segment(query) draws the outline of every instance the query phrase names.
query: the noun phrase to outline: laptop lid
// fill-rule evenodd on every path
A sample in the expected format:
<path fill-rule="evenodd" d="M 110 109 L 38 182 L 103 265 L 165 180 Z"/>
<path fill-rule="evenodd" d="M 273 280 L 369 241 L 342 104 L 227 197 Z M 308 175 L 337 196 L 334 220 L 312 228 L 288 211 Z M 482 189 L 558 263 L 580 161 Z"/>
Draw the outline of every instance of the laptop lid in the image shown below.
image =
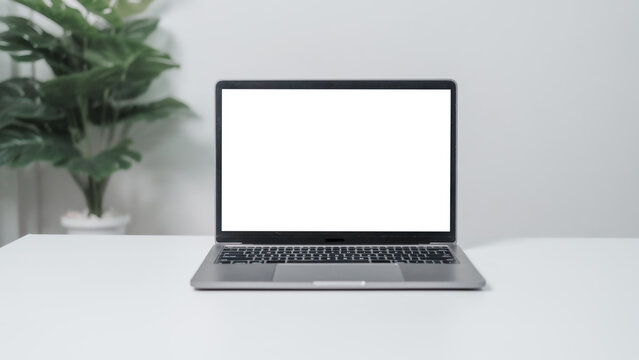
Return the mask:
<path fill-rule="evenodd" d="M 456 86 L 453 80 L 385 81 L 219 81 L 216 87 L 216 241 L 264 244 L 405 244 L 456 241 Z"/>

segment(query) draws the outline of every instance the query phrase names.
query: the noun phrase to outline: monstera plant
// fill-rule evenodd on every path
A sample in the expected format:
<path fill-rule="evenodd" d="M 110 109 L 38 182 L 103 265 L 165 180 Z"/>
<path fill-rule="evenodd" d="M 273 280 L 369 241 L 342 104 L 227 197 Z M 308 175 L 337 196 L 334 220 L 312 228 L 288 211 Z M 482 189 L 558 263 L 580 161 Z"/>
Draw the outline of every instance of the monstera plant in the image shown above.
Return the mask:
<path fill-rule="evenodd" d="M 141 102 L 137 99 L 148 90 L 152 81 L 165 71 L 179 66 L 168 55 L 144 43 L 157 26 L 158 18 L 139 17 L 152 0 L 73 0 L 14 0 L 19 3 L 51 20 L 45 29 L 27 18 L 16 16 L 0 17 L 0 28 L 6 28 L 0 34 L 0 50 L 6 51 L 14 61 L 30 63 L 43 60 L 54 74 L 47 79 L 15 77 L 0 83 L 0 164 L 16 168 L 23 167 L 34 162 L 46 162 L 68 171 L 84 195 L 89 213 L 101 218 L 104 211 L 103 198 L 110 176 L 120 170 L 129 169 L 133 163 L 141 160 L 140 152 L 134 151 L 130 128 L 140 122 L 148 122 L 178 116 L 177 112 L 188 112 L 187 106 L 176 99 L 166 98 L 150 102 Z"/>

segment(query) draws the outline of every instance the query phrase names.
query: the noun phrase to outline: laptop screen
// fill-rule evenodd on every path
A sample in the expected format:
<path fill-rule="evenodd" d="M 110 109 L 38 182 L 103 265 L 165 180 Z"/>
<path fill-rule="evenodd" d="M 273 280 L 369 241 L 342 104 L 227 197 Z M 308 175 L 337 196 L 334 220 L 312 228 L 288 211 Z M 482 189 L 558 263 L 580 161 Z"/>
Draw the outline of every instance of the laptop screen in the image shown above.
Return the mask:
<path fill-rule="evenodd" d="M 235 231 L 402 232 L 445 232 L 451 229 L 451 89 L 222 89 L 221 196 L 221 231 Z"/>

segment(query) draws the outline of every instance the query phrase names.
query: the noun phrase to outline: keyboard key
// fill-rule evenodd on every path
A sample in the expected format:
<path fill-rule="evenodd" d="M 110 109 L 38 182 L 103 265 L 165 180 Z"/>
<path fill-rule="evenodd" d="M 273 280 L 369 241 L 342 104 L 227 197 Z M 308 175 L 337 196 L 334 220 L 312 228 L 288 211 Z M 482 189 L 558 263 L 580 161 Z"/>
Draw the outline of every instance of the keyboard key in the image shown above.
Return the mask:
<path fill-rule="evenodd" d="M 444 246 L 363 246 L 271 246 L 265 247 L 253 246 L 249 247 L 243 246 L 229 246 L 224 248 L 218 258 L 217 263 L 224 264 L 260 264 L 267 263 L 271 264 L 286 263 L 394 263 L 421 264 L 454 264 L 456 261 L 449 248 Z"/>

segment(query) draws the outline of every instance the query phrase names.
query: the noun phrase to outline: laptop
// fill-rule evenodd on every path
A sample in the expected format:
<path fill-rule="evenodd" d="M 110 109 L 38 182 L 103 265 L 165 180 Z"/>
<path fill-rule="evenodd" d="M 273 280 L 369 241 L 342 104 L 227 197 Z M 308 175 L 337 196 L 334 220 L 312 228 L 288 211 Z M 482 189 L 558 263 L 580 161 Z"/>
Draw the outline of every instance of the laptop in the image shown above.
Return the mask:
<path fill-rule="evenodd" d="M 191 286 L 200 289 L 479 289 L 486 282 L 456 242 L 456 83 L 450 80 L 422 81 L 219 81 L 216 86 L 216 242 L 191 280 Z"/>

